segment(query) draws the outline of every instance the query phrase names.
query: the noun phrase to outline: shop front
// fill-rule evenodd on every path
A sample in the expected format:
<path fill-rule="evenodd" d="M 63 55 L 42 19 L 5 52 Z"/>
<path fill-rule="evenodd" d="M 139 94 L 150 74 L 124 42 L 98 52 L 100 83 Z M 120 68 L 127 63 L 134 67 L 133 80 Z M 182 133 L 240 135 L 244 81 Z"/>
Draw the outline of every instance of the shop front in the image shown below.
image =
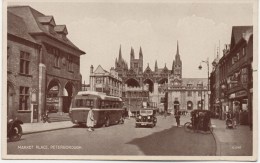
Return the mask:
<path fill-rule="evenodd" d="M 239 91 L 238 91 L 229 95 L 229 103 L 231 104 L 230 108 L 234 115 L 238 123 L 242 125 L 248 125 L 248 111 L 249 113 L 248 106 L 248 94 L 246 90 L 241 90 Z"/>

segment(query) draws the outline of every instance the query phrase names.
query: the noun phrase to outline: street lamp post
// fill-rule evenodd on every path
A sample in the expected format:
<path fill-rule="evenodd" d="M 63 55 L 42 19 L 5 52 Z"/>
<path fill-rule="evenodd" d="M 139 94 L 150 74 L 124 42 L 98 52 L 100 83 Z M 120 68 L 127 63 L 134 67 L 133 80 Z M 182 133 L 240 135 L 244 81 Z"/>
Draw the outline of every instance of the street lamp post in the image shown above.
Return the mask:
<path fill-rule="evenodd" d="M 207 65 L 207 69 L 208 73 L 207 71 L 208 74 L 207 78 L 208 92 L 207 90 L 208 98 L 208 109 L 210 109 L 209 97 L 210 93 L 209 90 L 210 92 L 209 83 L 209 58 L 206 58 L 208 59 L 204 61 L 203 59 L 201 62 L 202 63 L 206 63 Z M 200 64 L 198 68 L 201 70 L 202 69 L 202 65 Z M 201 95 L 202 97 L 202 94 Z"/>

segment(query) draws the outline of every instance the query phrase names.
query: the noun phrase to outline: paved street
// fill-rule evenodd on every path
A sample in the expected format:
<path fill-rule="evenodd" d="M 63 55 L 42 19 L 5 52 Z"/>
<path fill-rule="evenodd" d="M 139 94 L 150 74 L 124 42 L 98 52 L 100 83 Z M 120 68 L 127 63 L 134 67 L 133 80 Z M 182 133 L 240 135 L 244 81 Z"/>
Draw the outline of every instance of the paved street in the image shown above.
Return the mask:
<path fill-rule="evenodd" d="M 217 149 L 213 134 L 190 133 L 186 132 L 183 127 L 177 128 L 175 122 L 174 116 L 167 117 L 166 119 L 158 115 L 158 123 L 156 127 L 152 128 L 135 128 L 134 119 L 127 119 L 123 125 L 115 125 L 105 128 L 98 128 L 93 132 L 88 132 L 86 128 L 71 127 L 71 128 L 57 130 L 45 132 L 23 135 L 22 140 L 17 142 L 8 142 L 8 154 L 26 154 L 57 155 L 61 154 L 66 155 L 66 154 L 73 155 L 157 155 L 172 156 L 179 155 L 177 156 L 188 155 L 192 156 L 209 155 L 215 155 Z M 182 117 L 181 120 L 182 124 L 187 121 L 189 121 L 189 117 Z"/>

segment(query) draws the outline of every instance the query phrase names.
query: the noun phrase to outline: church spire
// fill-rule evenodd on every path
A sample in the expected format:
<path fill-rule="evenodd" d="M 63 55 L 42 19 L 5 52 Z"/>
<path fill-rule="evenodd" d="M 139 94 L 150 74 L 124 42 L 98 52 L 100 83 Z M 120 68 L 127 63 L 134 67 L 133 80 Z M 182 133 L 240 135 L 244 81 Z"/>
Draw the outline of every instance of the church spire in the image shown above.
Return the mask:
<path fill-rule="evenodd" d="M 181 62 L 180 58 L 179 49 L 179 45 L 177 40 L 177 49 L 175 57 L 175 61 L 177 65 L 178 64 Z"/>
<path fill-rule="evenodd" d="M 179 50 L 178 39 L 177 41 L 177 48 L 176 55 L 179 55 Z"/>
<path fill-rule="evenodd" d="M 120 43 L 119 56 L 119 63 L 122 59 L 122 54 L 121 49 L 121 45 Z"/>
<path fill-rule="evenodd" d="M 139 59 L 143 59 L 143 55 L 141 46 L 140 45 L 139 55 Z"/>
<path fill-rule="evenodd" d="M 131 50 L 130 55 L 131 60 L 135 59 L 134 52 L 134 50 L 131 46 Z"/>
<path fill-rule="evenodd" d="M 155 62 L 155 72 L 159 71 L 158 70 L 157 59 Z"/>

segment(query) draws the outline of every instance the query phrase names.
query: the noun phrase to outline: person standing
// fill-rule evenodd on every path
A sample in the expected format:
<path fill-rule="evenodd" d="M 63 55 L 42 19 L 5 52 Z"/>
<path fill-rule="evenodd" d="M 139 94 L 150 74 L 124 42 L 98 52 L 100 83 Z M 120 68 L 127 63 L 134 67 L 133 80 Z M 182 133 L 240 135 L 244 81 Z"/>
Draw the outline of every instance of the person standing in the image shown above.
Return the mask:
<path fill-rule="evenodd" d="M 175 117 L 177 125 L 177 127 L 180 127 L 180 113 L 179 109 L 176 109 L 175 113 Z"/>
<path fill-rule="evenodd" d="M 88 131 L 95 131 L 93 130 L 94 124 L 94 117 L 93 108 L 91 107 L 88 113 L 87 119 L 87 123 Z"/>

